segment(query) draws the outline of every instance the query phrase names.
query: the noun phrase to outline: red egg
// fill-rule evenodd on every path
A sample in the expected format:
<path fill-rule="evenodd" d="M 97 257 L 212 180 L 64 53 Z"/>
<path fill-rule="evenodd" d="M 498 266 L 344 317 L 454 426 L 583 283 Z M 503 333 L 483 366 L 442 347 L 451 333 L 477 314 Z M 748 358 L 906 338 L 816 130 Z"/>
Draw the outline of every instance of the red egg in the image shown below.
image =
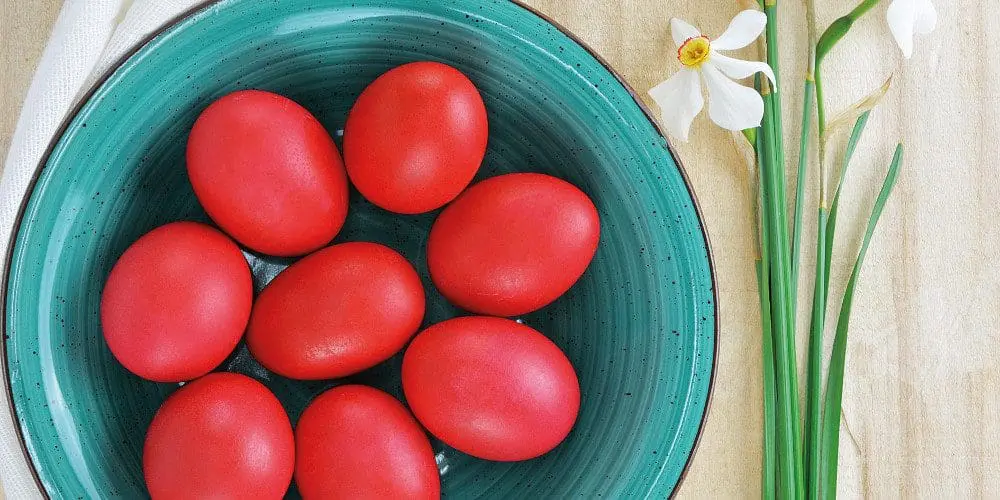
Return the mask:
<path fill-rule="evenodd" d="M 279 499 L 283 497 L 292 479 L 295 455 L 293 431 L 286 413 L 277 399 L 265 386 L 251 378 L 233 373 L 213 373 L 184 385 L 172 394 L 158 410 L 147 432 L 143 453 L 143 470 L 148 491 L 154 500 L 205 498 L 240 498 Z"/>
<path fill-rule="evenodd" d="M 175 222 L 156 228 L 140 238 L 127 249 L 112 268 L 102 293 L 100 311 L 103 335 L 112 353 L 123 366 L 140 377 L 159 382 L 176 382 L 190 380 L 206 374 L 225 360 L 240 340 L 250 315 L 253 292 L 252 278 L 247 262 L 236 244 L 222 233 L 206 225 L 193 222 Z"/>
<path fill-rule="evenodd" d="M 434 454 L 427 436 L 403 405 L 390 395 L 370 387 L 359 385 L 346 385 L 331 389 L 318 396 L 304 411 L 296 427 L 296 456 L 295 479 L 299 491 L 305 499 L 438 499 L 440 495 L 440 480 Z"/>
<path fill-rule="evenodd" d="M 461 317 L 433 325 L 417 335 L 405 353 L 402 368 L 402 381 L 406 399 L 415 416 L 428 431 L 452 447 L 476 457 L 498 461 L 514 461 L 530 459 L 548 452 L 565 439 L 574 424 L 580 404 L 579 384 L 572 364 L 556 345 L 536 330 L 508 319 L 489 317 Z"/>
<path fill-rule="evenodd" d="M 307 110 L 288 98 L 264 91 L 246 90 L 231 93 L 215 101 L 202 112 L 193 126 L 187 145 L 187 170 L 195 193 L 207 213 L 224 231 L 249 248 L 269 255 L 284 256 L 302 255 L 326 245 L 340 230 L 345 220 L 348 206 L 347 180 L 339 152 L 327 131 Z"/>
<path fill-rule="evenodd" d="M 307 256 L 280 273 L 261 293 L 254 305 L 247 333 L 247 341 L 252 354 L 267 368 L 283 376 L 299 379 L 326 379 L 346 376 L 371 367 L 397 353 L 419 328 L 425 310 L 425 297 L 420 279 L 413 267 L 404 257 L 387 247 L 374 243 L 352 242 L 332 246 Z"/>
<path fill-rule="evenodd" d="M 350 179 L 364 197 L 376 205 L 392 212 L 414 214 L 434 210 L 454 199 L 473 179 L 485 155 L 488 132 L 486 109 L 476 86 L 457 69 L 437 62 L 416 62 L 397 67 L 380 76 L 364 90 L 350 111 L 345 127 L 344 144 L 344 158 Z"/>
<path fill-rule="evenodd" d="M 600 230 L 598 214 L 593 202 L 579 189 L 565 181 L 544 174 L 518 173 L 489 178 L 471 187 L 443 211 L 432 226 L 427 246 L 427 260 L 432 280 L 441 293 L 454 304 L 472 312 L 498 316 L 514 316 L 534 311 L 552 302 L 565 293 L 583 274 L 596 252 Z"/>

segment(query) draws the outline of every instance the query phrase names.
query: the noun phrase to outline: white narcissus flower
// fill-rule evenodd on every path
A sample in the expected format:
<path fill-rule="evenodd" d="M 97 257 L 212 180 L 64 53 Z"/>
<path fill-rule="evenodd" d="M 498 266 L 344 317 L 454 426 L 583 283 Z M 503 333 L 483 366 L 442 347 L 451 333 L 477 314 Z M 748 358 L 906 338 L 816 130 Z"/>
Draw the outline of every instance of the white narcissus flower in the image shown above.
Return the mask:
<path fill-rule="evenodd" d="M 703 108 L 702 81 L 708 91 L 709 117 L 722 128 L 737 131 L 760 126 L 764 110 L 763 99 L 757 90 L 741 85 L 735 81 L 762 72 L 774 83 L 775 77 L 771 68 L 764 62 L 739 60 L 720 53 L 744 48 L 754 42 L 764 30 L 767 22 L 765 14 L 755 10 L 745 10 L 736 16 L 722 35 L 711 41 L 696 28 L 677 18 L 671 20 L 672 37 L 678 48 L 677 53 L 683 68 L 667 80 L 652 88 L 649 93 L 660 107 L 664 126 L 672 136 L 687 141 L 691 123 Z"/>
<path fill-rule="evenodd" d="M 893 0 L 887 11 L 887 21 L 890 29 L 905 58 L 910 58 L 912 54 L 914 33 L 924 35 L 934 30 L 937 20 L 936 10 L 931 0 Z"/>

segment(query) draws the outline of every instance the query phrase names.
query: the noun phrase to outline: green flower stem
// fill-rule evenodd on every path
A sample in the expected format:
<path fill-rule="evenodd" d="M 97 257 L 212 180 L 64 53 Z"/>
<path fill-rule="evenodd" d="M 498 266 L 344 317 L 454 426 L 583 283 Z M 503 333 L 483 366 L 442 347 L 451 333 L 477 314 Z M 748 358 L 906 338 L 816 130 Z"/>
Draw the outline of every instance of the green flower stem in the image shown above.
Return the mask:
<path fill-rule="evenodd" d="M 762 213 L 761 208 L 766 204 L 765 193 L 760 178 L 760 166 L 763 162 L 763 135 L 758 133 L 759 129 L 753 129 L 753 143 L 758 175 L 749 177 L 748 181 L 751 185 L 750 196 L 754 200 L 753 224 L 757 240 L 758 253 L 755 265 L 761 314 L 762 342 L 762 368 L 763 426 L 761 492 L 761 500 L 772 500 L 776 498 L 776 404 L 774 355 L 771 322 L 769 267 L 770 258 L 766 229 L 761 219 Z M 755 87 L 759 92 L 761 88 L 761 77 L 758 73 L 755 77 Z"/>
<path fill-rule="evenodd" d="M 817 240 L 817 256 L 810 335 L 808 340 L 805 440 L 806 454 L 805 458 L 807 493 L 808 499 L 834 498 L 836 490 L 836 451 L 839 447 L 839 395 L 836 422 L 837 429 L 830 431 L 830 404 L 831 392 L 830 383 L 836 379 L 842 392 L 843 366 L 839 367 L 839 377 L 832 361 L 829 369 L 825 408 L 821 408 L 822 388 L 822 361 L 823 335 L 829 290 L 830 267 L 841 187 L 848 164 L 868 118 L 867 112 L 860 117 L 848 145 L 832 207 L 828 211 L 827 128 L 822 70 L 822 62 L 835 45 L 847 34 L 856 21 L 878 4 L 880 0 L 863 0 L 852 11 L 833 22 L 817 40 L 811 65 L 814 79 L 816 109 L 818 121 L 819 177 L 818 195 L 819 201 Z M 807 22 L 814 23 L 813 0 L 806 0 Z M 831 447 L 834 451 L 832 479 L 829 466 Z M 815 29 L 811 23 L 809 27 L 813 34 Z"/>
<path fill-rule="evenodd" d="M 817 261 L 809 342 L 808 346 L 805 427 L 804 434 L 804 479 L 806 487 L 806 497 L 811 500 L 818 499 L 819 485 L 819 471 L 822 388 L 822 325 L 815 322 L 823 322 L 826 302 L 825 291 L 820 291 L 820 282 L 825 286 L 828 280 L 825 276 L 821 279 L 821 273 L 828 274 L 829 255 L 821 253 L 826 249 L 825 238 L 817 238 Z M 795 228 L 793 234 L 793 283 L 798 284 L 805 186 L 806 167 L 809 161 L 809 142 L 813 107 L 816 102 L 816 84 L 814 80 L 816 69 L 815 45 L 816 41 L 815 12 L 814 0 L 805 0 L 808 43 L 810 47 L 804 89 L 804 95 L 795 209 Z M 817 224 L 818 235 L 826 232 L 828 215 L 822 204 L 818 209 Z"/>
<path fill-rule="evenodd" d="M 776 498 L 776 406 L 774 353 L 771 323 L 771 309 L 769 293 L 769 255 L 765 228 L 760 225 L 760 257 L 756 263 L 756 268 L 761 315 L 762 335 L 763 397 L 763 422 L 762 485 L 762 500 L 770 500 Z M 759 188 L 760 204 L 764 202 L 764 191 Z"/>
<path fill-rule="evenodd" d="M 808 350 L 806 430 L 805 436 L 807 498 L 812 499 L 822 498 L 823 488 L 823 456 L 826 452 L 823 434 L 822 393 L 822 362 L 823 332 L 825 328 L 825 312 L 828 301 L 831 260 L 840 197 L 844 181 L 849 165 L 868 120 L 871 111 L 865 111 L 858 119 L 847 145 L 842 166 L 832 204 L 828 213 L 824 207 L 820 208 L 818 229 L 816 271 L 813 307 Z"/>
<path fill-rule="evenodd" d="M 831 260 L 840 196 L 848 167 L 867 123 L 871 111 L 865 111 L 858 119 L 847 145 L 837 187 L 830 210 L 820 206 L 819 213 L 816 270 L 813 306 L 808 350 L 806 427 L 805 440 L 807 453 L 806 458 L 806 470 L 807 498 L 812 499 L 822 498 L 823 490 L 823 457 L 826 452 L 824 438 L 822 404 L 822 353 L 826 306 L 828 301 Z"/>
<path fill-rule="evenodd" d="M 776 457 L 777 487 L 780 493 L 778 498 L 794 498 L 798 483 L 795 464 L 798 460 L 794 440 L 794 431 L 798 426 L 792 407 L 797 392 L 789 377 L 791 362 L 785 348 L 789 335 L 787 318 L 790 306 L 784 286 L 788 278 L 780 254 L 787 251 L 788 240 L 782 242 L 777 226 L 782 207 L 776 202 L 778 181 L 775 143 L 773 133 L 771 106 L 766 105 L 762 128 L 763 142 L 763 161 L 760 166 L 761 189 L 763 193 L 761 211 L 762 215 L 761 234 L 766 240 L 768 262 L 764 268 L 769 271 L 767 295 L 770 305 L 770 329 L 772 337 L 775 371 L 776 409 Z M 772 98 L 772 94 L 766 93 L 764 98 L 767 104 Z"/>
<path fill-rule="evenodd" d="M 780 181 L 775 201 L 782 208 L 778 228 L 782 238 L 785 242 L 789 241 L 789 229 L 786 210 L 787 205 L 785 163 L 785 156 L 783 144 L 783 133 L 780 91 L 779 51 L 778 40 L 777 13 L 777 0 L 765 0 L 765 7 L 764 11 L 767 17 L 765 37 L 766 41 L 766 59 L 773 71 L 776 80 L 771 90 L 771 126 L 774 140 L 775 164 L 779 169 L 778 173 Z M 787 300 L 791 303 L 790 314 L 785 318 L 789 323 L 789 332 L 794 332 L 795 326 L 795 288 L 790 281 L 782 283 L 788 296 Z M 783 254 L 787 274 L 791 272 L 790 251 Z M 792 351 L 792 359 L 794 363 L 794 335 L 790 335 L 790 347 Z M 793 369 L 793 376 L 797 373 Z M 765 100 L 766 106 L 769 101 Z"/>
<path fill-rule="evenodd" d="M 827 253 L 826 239 L 829 217 L 826 208 L 821 206 L 818 210 L 818 235 L 816 248 L 817 252 L 812 314 L 808 344 L 807 365 L 806 426 L 804 439 L 806 452 L 805 462 L 805 477 L 807 488 L 807 496 L 810 500 L 819 499 L 821 474 L 820 469 L 821 445 L 822 441 L 821 428 L 822 418 L 821 407 L 823 394 L 822 389 L 823 333 L 825 325 L 825 313 L 827 302 L 827 291 L 830 257 Z"/>
<path fill-rule="evenodd" d="M 814 0 L 805 0 L 806 12 L 807 34 L 809 49 L 807 64 L 807 70 L 803 85 L 803 106 L 797 176 L 796 177 L 796 190 L 792 237 L 792 274 L 793 292 L 797 290 L 800 275 L 799 271 L 801 256 L 801 244 L 803 225 L 804 201 L 806 172 L 810 158 L 809 152 L 812 118 L 815 101 L 815 84 L 814 80 L 815 62 L 815 54 L 814 50 L 816 38 L 814 7 Z M 793 293 L 793 305 L 797 311 L 797 293 Z"/>
<path fill-rule="evenodd" d="M 781 132 L 780 96 L 776 85 L 768 92 L 764 92 L 765 112 L 761 130 L 763 137 L 763 161 L 760 168 L 761 182 L 764 198 L 762 231 L 768 243 L 769 292 L 775 371 L 776 403 L 776 464 L 778 476 L 777 487 L 780 498 L 802 498 L 804 494 L 803 472 L 801 456 L 801 438 L 794 338 L 794 311 L 792 307 L 792 296 L 788 216 L 786 206 L 784 160 Z M 777 13 L 777 0 L 764 0 L 764 11 L 767 16 L 766 39 L 767 61 L 778 76 Z"/>
<path fill-rule="evenodd" d="M 856 21 L 878 4 L 881 0 L 863 0 L 849 13 L 835 20 L 821 35 L 815 46 L 815 52 L 814 73 L 816 88 L 818 123 L 820 135 L 822 138 L 826 129 L 825 111 L 823 105 L 823 101 L 821 69 L 822 63 L 826 56 L 833 48 L 849 31 Z M 811 4 L 807 2 L 807 8 L 812 11 Z M 820 149 L 824 146 L 821 138 Z M 821 153 L 821 162 L 823 158 Z"/>
<path fill-rule="evenodd" d="M 829 52 L 848 32 L 857 20 L 879 3 L 880 0 L 863 0 L 849 13 L 835 20 L 820 37 L 816 44 L 817 67 Z"/>
<path fill-rule="evenodd" d="M 809 160 L 809 150 L 811 130 L 811 120 L 814 107 L 814 97 L 815 85 L 811 71 L 806 77 L 803 88 L 803 108 L 798 167 L 796 181 L 796 192 L 794 206 L 794 225 L 792 233 L 792 284 L 797 288 L 799 277 L 801 239 L 803 228 L 803 222 L 805 183 L 806 172 Z M 797 294 L 793 294 L 793 303 L 797 305 Z"/>
<path fill-rule="evenodd" d="M 823 498 L 833 499 L 836 495 L 840 423 L 842 412 L 843 385 L 846 360 L 847 336 L 856 284 L 872 237 L 887 200 L 895 185 L 902 161 L 903 145 L 898 144 L 891 165 L 869 218 L 867 228 L 853 269 L 846 288 L 838 320 L 828 375 L 823 423 L 822 490 Z"/>
<path fill-rule="evenodd" d="M 822 453 L 821 444 L 821 430 L 822 416 L 821 403 L 823 395 L 822 382 L 823 336 L 828 298 L 828 286 L 832 245 L 827 245 L 828 241 L 832 242 L 831 226 L 826 199 L 826 178 L 827 180 L 825 109 L 822 90 L 822 81 L 818 59 L 815 64 L 815 84 L 819 142 L 819 159 L 820 163 L 818 193 L 819 202 L 817 232 L 817 254 L 814 280 L 814 288 L 807 356 L 807 372 L 805 442 L 805 477 L 807 485 L 807 498 L 814 500 L 820 498 L 821 485 L 820 458 Z"/>
<path fill-rule="evenodd" d="M 763 425 L 762 484 L 762 500 L 770 500 L 776 498 L 775 475 L 776 423 L 776 406 L 774 352 L 771 327 L 770 299 L 767 291 L 769 287 L 768 278 L 767 259 L 762 257 L 756 261 L 756 268 L 761 312 L 762 330 L 763 393 Z"/>

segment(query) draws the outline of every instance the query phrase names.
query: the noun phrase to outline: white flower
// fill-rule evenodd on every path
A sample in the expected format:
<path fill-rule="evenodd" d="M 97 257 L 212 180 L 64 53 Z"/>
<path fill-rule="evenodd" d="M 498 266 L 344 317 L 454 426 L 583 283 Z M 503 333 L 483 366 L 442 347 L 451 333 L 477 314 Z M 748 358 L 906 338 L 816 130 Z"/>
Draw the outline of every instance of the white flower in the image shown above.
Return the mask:
<path fill-rule="evenodd" d="M 931 0 L 893 0 L 887 11 L 887 21 L 890 29 L 905 58 L 910 58 L 912 54 L 914 33 L 924 35 L 934 30 L 937 20 L 937 13 Z"/>
<path fill-rule="evenodd" d="M 760 126 L 764 109 L 763 99 L 757 90 L 734 82 L 762 71 L 773 83 L 775 78 L 771 68 L 764 62 L 738 60 L 725 55 L 720 52 L 740 49 L 753 43 L 763 32 L 767 21 L 765 14 L 755 10 L 745 10 L 736 16 L 722 35 L 711 41 L 690 24 L 675 18 L 671 20 L 672 37 L 678 48 L 677 53 L 683 68 L 667 80 L 652 88 L 649 92 L 661 109 L 663 123 L 670 134 L 687 142 L 691 123 L 703 108 L 702 80 L 708 91 L 709 117 L 722 128 L 736 131 Z"/>

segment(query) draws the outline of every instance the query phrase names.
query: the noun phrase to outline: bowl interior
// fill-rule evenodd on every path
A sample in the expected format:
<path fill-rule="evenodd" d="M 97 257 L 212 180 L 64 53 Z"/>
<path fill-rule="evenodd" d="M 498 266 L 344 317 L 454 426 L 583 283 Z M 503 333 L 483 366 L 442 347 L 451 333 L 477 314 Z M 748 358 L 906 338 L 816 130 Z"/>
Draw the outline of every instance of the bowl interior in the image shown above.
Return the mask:
<path fill-rule="evenodd" d="M 415 0 L 257 2 L 226 0 L 212 4 L 179 21 L 139 50 L 99 87 L 70 122 L 41 172 L 21 221 L 11 259 L 5 314 L 7 366 L 14 405 L 24 441 L 41 482 L 50 493 L 68 497 L 145 496 L 140 460 L 144 432 L 158 406 L 177 385 L 149 383 L 128 373 L 112 357 L 101 336 L 97 310 L 103 283 L 116 258 L 141 234 L 169 220 L 206 220 L 186 178 L 183 153 L 187 134 L 197 114 L 214 99 L 235 89 L 258 88 L 285 94 L 310 109 L 337 139 L 350 106 L 366 84 L 390 67 L 416 60 L 437 60 L 457 66 L 475 82 L 486 101 L 490 122 L 489 149 L 478 179 L 515 171 L 543 172 L 567 179 L 593 198 L 602 218 L 602 240 L 596 257 L 582 280 L 555 304 L 520 319 L 549 336 L 565 351 L 579 373 L 583 403 L 576 428 L 562 445 L 542 458 L 518 463 L 495 463 L 474 459 L 434 441 L 446 496 L 543 498 L 548 496 L 663 497 L 671 493 L 689 460 L 705 411 L 715 352 L 715 307 L 707 245 L 692 198 L 667 145 L 635 100 L 609 70 L 563 32 L 520 5 L 504 1 L 435 2 Z M 353 192 L 348 222 L 336 241 L 368 240 L 383 243 L 403 253 L 422 274 L 429 297 L 425 326 L 463 313 L 441 298 L 428 280 L 423 247 L 435 214 L 401 216 L 381 211 Z M 295 382 L 272 374 L 257 364 L 242 345 L 220 369 L 244 372 L 261 380 L 280 397 L 294 423 L 306 403 L 319 392 L 343 381 Z M 383 388 L 401 398 L 398 356 L 350 380 Z M 258 290 L 290 261 L 248 253 Z"/>

